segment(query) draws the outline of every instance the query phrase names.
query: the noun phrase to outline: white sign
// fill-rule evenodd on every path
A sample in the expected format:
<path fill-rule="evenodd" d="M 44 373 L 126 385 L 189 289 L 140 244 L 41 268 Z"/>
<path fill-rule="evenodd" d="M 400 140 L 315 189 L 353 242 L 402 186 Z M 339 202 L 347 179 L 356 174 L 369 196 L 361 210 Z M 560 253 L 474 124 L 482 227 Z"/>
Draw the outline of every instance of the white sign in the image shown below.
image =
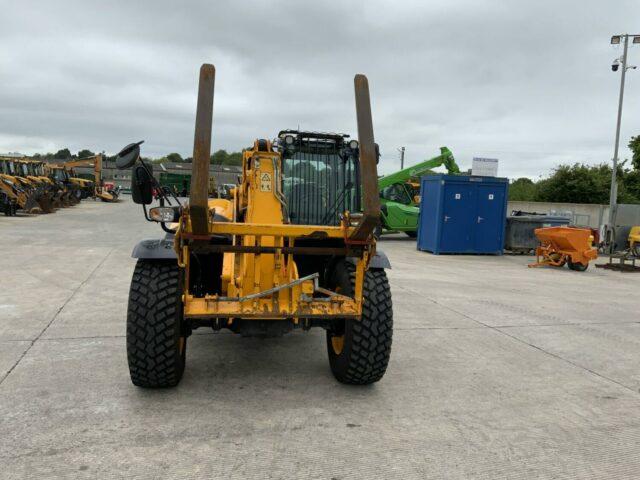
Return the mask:
<path fill-rule="evenodd" d="M 472 163 L 472 175 L 483 176 L 488 176 L 493 177 L 497 176 L 498 166 L 498 159 L 474 157 Z"/>

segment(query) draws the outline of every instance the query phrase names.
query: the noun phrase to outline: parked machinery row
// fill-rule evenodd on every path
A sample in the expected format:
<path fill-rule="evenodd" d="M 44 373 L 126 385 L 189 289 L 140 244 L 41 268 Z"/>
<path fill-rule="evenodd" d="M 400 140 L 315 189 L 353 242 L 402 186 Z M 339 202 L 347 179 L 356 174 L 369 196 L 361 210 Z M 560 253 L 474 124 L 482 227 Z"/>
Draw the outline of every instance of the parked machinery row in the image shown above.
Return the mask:
<path fill-rule="evenodd" d="M 101 179 L 102 155 L 97 155 L 86 159 L 54 164 L 28 158 L 0 157 L 0 211 L 7 216 L 14 216 L 18 210 L 31 214 L 53 213 L 56 209 L 75 205 L 85 198 L 100 199 L 104 201 L 117 201 L 118 191 L 114 189 L 106 190 Z M 73 168 L 80 165 L 94 165 L 95 180 L 76 178 Z"/>

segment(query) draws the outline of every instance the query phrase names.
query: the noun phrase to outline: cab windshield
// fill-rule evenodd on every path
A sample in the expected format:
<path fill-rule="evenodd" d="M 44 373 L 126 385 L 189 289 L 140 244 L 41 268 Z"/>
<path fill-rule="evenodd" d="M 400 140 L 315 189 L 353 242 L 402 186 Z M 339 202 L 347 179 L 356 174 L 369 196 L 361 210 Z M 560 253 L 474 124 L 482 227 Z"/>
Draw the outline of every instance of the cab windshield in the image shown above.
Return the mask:
<path fill-rule="evenodd" d="M 360 211 L 360 190 L 357 152 L 345 148 L 338 142 L 325 139 L 306 138 L 302 137 L 294 148 L 283 150 L 283 163 L 282 188 L 286 201 L 290 221 L 294 224 L 317 225 L 340 225 L 340 214 L 346 211 L 355 212 Z"/>
<path fill-rule="evenodd" d="M 66 172 L 62 169 L 53 169 L 52 174 L 54 179 L 58 181 L 65 181 L 67 180 L 67 176 Z"/>

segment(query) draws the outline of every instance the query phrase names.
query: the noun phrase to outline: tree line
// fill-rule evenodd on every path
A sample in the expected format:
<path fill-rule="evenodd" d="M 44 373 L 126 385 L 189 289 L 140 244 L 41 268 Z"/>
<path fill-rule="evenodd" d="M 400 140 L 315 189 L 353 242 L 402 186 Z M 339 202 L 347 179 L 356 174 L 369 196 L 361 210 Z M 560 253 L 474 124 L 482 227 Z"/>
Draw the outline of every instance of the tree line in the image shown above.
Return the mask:
<path fill-rule="evenodd" d="M 210 156 L 210 164 L 233 166 L 242 166 L 242 152 L 232 152 L 230 153 L 223 149 L 219 149 Z M 191 163 L 193 159 L 192 157 L 183 158 L 179 153 L 171 153 L 166 156 L 154 159 L 151 159 L 151 162 L 157 164 L 169 162 L 174 163 Z"/>
<path fill-rule="evenodd" d="M 517 201 L 563 202 L 572 203 L 608 204 L 609 200 L 612 169 L 611 163 L 604 163 L 593 166 L 578 163 L 571 165 L 561 165 L 555 168 L 549 177 L 534 181 L 528 178 L 518 178 L 509 185 L 509 199 Z M 617 201 L 621 203 L 640 204 L 640 135 L 632 138 L 628 145 L 632 152 L 632 158 L 619 163 L 616 174 L 618 185 Z"/>
<path fill-rule="evenodd" d="M 63 148 L 54 153 L 52 152 L 42 154 L 36 153 L 31 158 L 47 160 L 58 160 L 62 161 L 80 159 L 95 156 L 94 152 L 88 149 L 83 149 L 74 154 L 67 148 Z M 210 156 L 210 163 L 219 165 L 242 166 L 242 152 L 232 152 L 230 153 L 223 149 L 219 149 Z M 151 158 L 143 157 L 143 160 L 156 164 L 165 163 L 192 163 L 192 157 L 183 158 L 179 153 L 174 152 L 158 158 Z M 115 156 L 104 155 L 106 160 L 115 160 Z"/>

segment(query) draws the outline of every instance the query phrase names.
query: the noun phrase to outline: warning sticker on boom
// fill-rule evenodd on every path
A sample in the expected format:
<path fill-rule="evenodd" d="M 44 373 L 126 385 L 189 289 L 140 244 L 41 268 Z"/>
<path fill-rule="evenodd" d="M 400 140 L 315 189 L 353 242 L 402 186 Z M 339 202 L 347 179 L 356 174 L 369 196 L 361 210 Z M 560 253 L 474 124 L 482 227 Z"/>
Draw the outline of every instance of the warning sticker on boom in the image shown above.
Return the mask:
<path fill-rule="evenodd" d="M 264 192 L 268 192 L 272 191 L 272 185 L 271 174 L 269 173 L 263 173 L 261 174 L 260 175 L 260 190 Z"/>

